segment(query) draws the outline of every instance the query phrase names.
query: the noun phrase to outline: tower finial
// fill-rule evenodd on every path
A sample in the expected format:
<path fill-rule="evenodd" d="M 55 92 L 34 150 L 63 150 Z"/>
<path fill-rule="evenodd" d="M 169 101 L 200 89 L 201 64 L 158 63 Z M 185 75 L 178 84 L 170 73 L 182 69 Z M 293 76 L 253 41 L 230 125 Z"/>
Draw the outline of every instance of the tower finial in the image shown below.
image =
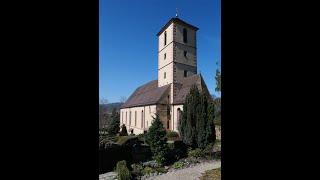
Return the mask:
<path fill-rule="evenodd" d="M 176 7 L 176 19 L 178 16 L 178 9 Z"/>

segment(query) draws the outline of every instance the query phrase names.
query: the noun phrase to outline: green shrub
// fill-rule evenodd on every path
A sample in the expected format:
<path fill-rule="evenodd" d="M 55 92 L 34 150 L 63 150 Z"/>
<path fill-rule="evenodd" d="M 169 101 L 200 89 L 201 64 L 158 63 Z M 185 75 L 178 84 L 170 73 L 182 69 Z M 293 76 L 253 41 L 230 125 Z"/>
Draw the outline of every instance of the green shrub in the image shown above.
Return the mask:
<path fill-rule="evenodd" d="M 175 148 L 174 143 L 168 143 L 168 148 L 172 150 Z"/>
<path fill-rule="evenodd" d="M 136 136 L 119 136 L 117 143 L 120 145 L 122 145 L 126 144 L 129 140 L 137 138 Z"/>
<path fill-rule="evenodd" d="M 197 148 L 193 150 L 191 149 L 188 150 L 188 156 L 190 157 L 197 158 L 204 157 L 205 156 L 203 151 L 199 148 Z"/>
<path fill-rule="evenodd" d="M 157 163 L 161 165 L 162 165 L 167 161 L 166 157 L 168 154 L 168 153 L 167 151 L 165 155 L 163 152 L 158 152 L 157 154 L 153 156 L 154 160 L 156 160 Z"/>
<path fill-rule="evenodd" d="M 216 152 L 214 154 L 214 158 L 217 159 L 221 159 L 221 151 Z"/>
<path fill-rule="evenodd" d="M 139 141 L 143 141 L 144 143 L 145 139 L 145 135 L 144 134 L 140 134 L 136 137 L 138 137 Z"/>
<path fill-rule="evenodd" d="M 212 156 L 213 155 L 213 151 L 214 145 L 215 144 L 211 143 L 207 145 L 203 150 L 203 154 L 207 156 Z"/>
<path fill-rule="evenodd" d="M 143 166 L 140 164 L 133 164 L 131 165 L 132 169 L 132 174 L 136 175 L 137 176 L 141 176 L 143 173 Z"/>
<path fill-rule="evenodd" d="M 146 167 L 143 169 L 143 173 L 144 175 L 149 174 L 154 172 L 154 169 L 150 167 L 146 166 L 148 167 Z"/>
<path fill-rule="evenodd" d="M 179 138 L 179 134 L 177 132 L 173 131 L 168 131 L 166 135 L 168 139 L 175 139 Z"/>
<path fill-rule="evenodd" d="M 123 161 L 119 161 L 117 164 L 116 170 L 118 174 L 118 179 L 121 180 L 130 180 L 131 178 L 131 174 L 128 168 L 127 167 L 126 162 L 124 159 Z"/>
<path fill-rule="evenodd" d="M 166 173 L 167 171 L 164 167 L 160 167 L 155 169 L 158 173 Z"/>
<path fill-rule="evenodd" d="M 172 166 L 174 169 L 178 169 L 183 167 L 184 163 L 183 165 L 183 162 L 175 162 Z"/>

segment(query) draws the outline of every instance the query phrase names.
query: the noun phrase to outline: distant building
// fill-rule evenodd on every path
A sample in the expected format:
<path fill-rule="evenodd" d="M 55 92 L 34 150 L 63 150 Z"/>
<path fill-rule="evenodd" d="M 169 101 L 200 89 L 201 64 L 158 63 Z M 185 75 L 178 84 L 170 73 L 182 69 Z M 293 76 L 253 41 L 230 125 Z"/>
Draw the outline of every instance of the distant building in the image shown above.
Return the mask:
<path fill-rule="evenodd" d="M 196 33 L 198 28 L 185 22 L 178 18 L 172 18 L 158 33 L 158 79 L 149 82 L 137 88 L 134 92 L 121 107 L 120 112 L 120 125 L 125 124 L 129 132 L 133 132 L 135 134 L 140 134 L 148 130 L 156 113 L 158 113 L 163 124 L 167 130 L 178 131 L 178 123 L 181 117 L 181 112 L 183 109 L 183 104 L 186 96 L 189 92 L 192 85 L 196 85 L 200 91 L 202 91 L 211 97 L 204 81 L 201 75 L 197 73 L 197 54 Z"/>

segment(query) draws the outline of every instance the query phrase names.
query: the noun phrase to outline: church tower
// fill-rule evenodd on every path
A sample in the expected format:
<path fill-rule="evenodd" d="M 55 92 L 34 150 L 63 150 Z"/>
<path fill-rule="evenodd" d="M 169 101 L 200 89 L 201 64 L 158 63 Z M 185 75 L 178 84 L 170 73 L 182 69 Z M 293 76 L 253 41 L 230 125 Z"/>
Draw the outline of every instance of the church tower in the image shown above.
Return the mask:
<path fill-rule="evenodd" d="M 158 38 L 158 87 L 166 85 L 171 85 L 170 92 L 171 96 L 170 98 L 170 102 L 172 105 L 176 93 L 175 89 L 179 86 L 181 81 L 185 78 L 194 74 L 197 74 L 197 60 L 196 33 L 198 28 L 185 22 L 180 19 L 176 17 L 171 19 L 157 34 Z"/>

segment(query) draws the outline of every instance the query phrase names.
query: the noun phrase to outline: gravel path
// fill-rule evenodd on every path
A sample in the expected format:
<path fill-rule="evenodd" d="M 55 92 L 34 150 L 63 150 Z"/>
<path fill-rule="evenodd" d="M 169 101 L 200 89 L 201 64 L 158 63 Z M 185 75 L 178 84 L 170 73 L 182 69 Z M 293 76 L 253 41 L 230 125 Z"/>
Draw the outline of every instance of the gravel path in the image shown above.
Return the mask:
<path fill-rule="evenodd" d="M 183 169 L 157 176 L 148 178 L 146 179 L 150 180 L 195 180 L 199 179 L 205 171 L 218 168 L 221 167 L 221 161 L 209 161 L 211 162 L 206 162 L 196 165 L 196 166 Z"/>

